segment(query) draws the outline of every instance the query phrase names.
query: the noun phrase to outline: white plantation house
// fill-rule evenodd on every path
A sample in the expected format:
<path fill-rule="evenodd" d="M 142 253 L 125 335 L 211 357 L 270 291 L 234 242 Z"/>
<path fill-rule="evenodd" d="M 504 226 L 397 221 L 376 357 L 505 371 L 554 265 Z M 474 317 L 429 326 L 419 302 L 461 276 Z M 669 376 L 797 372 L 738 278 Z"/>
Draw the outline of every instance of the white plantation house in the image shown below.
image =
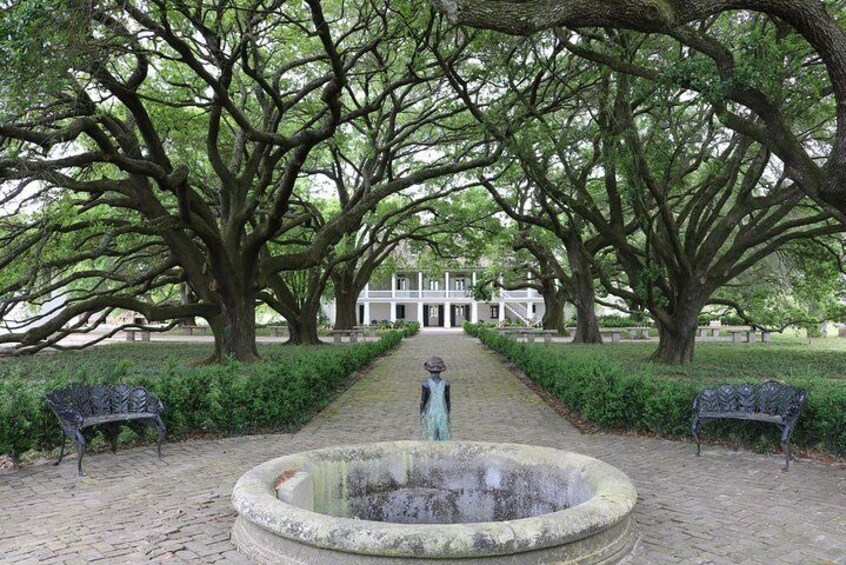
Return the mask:
<path fill-rule="evenodd" d="M 364 324 L 384 321 L 417 321 L 424 327 L 460 327 L 462 321 L 502 322 L 506 320 L 528 324 L 541 319 L 544 313 L 543 297 L 533 289 L 509 291 L 495 289 L 491 301 L 478 301 L 473 299 L 472 286 L 477 282 L 477 270 L 465 268 L 446 271 L 439 275 L 431 275 L 419 270 L 404 270 L 393 273 L 389 279 L 381 282 L 371 281 L 358 297 L 358 322 Z M 334 320 L 334 307 L 329 317 Z"/>

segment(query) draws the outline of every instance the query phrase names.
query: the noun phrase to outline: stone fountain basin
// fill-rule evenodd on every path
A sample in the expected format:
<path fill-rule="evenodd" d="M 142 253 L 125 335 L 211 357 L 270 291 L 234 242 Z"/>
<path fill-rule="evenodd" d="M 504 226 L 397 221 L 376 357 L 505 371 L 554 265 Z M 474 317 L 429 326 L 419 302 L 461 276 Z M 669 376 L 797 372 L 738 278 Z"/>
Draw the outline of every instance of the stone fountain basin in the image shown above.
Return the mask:
<path fill-rule="evenodd" d="M 233 490 L 233 505 L 239 514 L 233 532 L 233 542 L 245 553 L 259 563 L 348 563 L 365 564 L 412 563 L 427 559 L 457 560 L 468 564 L 567 563 L 613 563 L 627 555 L 635 539 L 631 515 L 638 494 L 628 477 L 613 466 L 583 455 L 534 446 L 472 442 L 427 442 L 405 441 L 334 447 L 280 457 L 253 468 L 242 476 Z"/>

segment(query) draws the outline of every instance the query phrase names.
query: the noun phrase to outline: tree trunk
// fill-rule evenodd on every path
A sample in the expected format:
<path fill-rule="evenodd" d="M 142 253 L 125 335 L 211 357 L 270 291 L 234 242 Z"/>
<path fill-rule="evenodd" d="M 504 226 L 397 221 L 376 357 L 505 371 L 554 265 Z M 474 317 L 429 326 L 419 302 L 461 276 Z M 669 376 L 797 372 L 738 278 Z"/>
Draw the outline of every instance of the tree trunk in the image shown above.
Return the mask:
<path fill-rule="evenodd" d="M 190 286 L 187 282 L 181 282 L 180 289 L 181 305 L 187 305 L 196 304 L 197 300 Z M 179 324 L 183 326 L 196 326 L 196 319 L 192 316 L 179 318 Z"/>
<path fill-rule="evenodd" d="M 335 329 L 351 330 L 357 323 L 357 306 L 358 294 L 354 289 L 347 287 L 340 287 L 336 285 L 335 290 L 336 305 L 335 316 L 336 316 L 334 325 Z"/>
<path fill-rule="evenodd" d="M 662 322 L 660 316 L 655 316 L 659 332 L 659 345 L 657 350 L 651 355 L 650 360 L 654 362 L 671 365 L 686 365 L 693 362 L 695 341 L 698 324 L 698 317 L 702 307 L 699 301 L 679 300 L 680 308 L 672 314 L 671 323 Z"/>
<path fill-rule="evenodd" d="M 695 327 L 692 332 L 687 332 L 674 327 L 666 327 L 658 323 L 659 333 L 659 345 L 657 350 L 651 355 L 650 360 L 659 363 L 670 365 L 686 365 L 691 363 L 693 359 L 695 340 Z"/>
<path fill-rule="evenodd" d="M 543 297 L 544 299 L 545 310 L 542 322 L 542 328 L 546 330 L 553 330 L 562 335 L 565 333 L 564 316 L 564 307 L 567 300 L 559 300 L 558 292 L 552 293 L 544 293 Z"/>
<path fill-rule="evenodd" d="M 576 308 L 577 314 L 577 325 L 574 337 L 573 343 L 602 344 L 602 339 L 595 313 L 595 299 L 594 278 L 590 263 L 583 253 L 583 244 L 574 230 L 567 239 L 565 246 L 571 271 L 570 284 L 571 288 L 567 289 Z"/>
<path fill-rule="evenodd" d="M 289 328 L 290 337 L 286 343 L 290 345 L 322 345 L 323 343 L 320 339 L 318 334 L 317 317 L 306 315 L 302 309 L 298 315 L 287 319 Z"/>
<path fill-rule="evenodd" d="M 219 362 L 229 359 L 233 359 L 243 362 L 253 362 L 259 359 L 256 347 L 255 304 L 252 296 L 236 296 L 223 298 L 220 315 L 208 320 L 215 339 L 215 351 L 210 361 Z"/>
<path fill-rule="evenodd" d="M 602 344 L 602 339 L 595 312 L 594 296 L 592 286 L 588 297 L 574 298 L 574 303 L 576 307 L 577 323 L 573 343 L 596 344 Z"/>

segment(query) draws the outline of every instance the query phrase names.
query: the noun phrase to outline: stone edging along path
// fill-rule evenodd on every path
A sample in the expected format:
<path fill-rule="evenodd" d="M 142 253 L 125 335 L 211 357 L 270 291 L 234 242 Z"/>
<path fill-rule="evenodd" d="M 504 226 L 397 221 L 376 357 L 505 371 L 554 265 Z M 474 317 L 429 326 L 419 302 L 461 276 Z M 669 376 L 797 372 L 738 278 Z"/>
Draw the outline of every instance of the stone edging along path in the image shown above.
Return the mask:
<path fill-rule="evenodd" d="M 443 375 L 452 382 L 453 431 L 457 439 L 543 445 L 596 457 L 619 468 L 634 481 L 640 496 L 634 513 L 640 538 L 629 563 L 846 563 L 846 467 L 798 461 L 789 473 L 780 473 L 780 458 L 705 446 L 702 458 L 695 458 L 693 443 L 642 437 L 581 433 L 517 378 L 497 357 L 463 334 L 423 332 L 374 364 L 371 370 L 298 432 L 165 444 L 163 461 L 156 460 L 152 446 L 86 457 L 87 479 L 78 480 L 72 464 L 31 466 L 0 477 L 0 563 L 137 563 L 153 561 L 212 563 L 246 562 L 229 541 L 235 515 L 229 498 L 236 480 L 253 465 L 285 454 L 346 443 L 416 439 L 420 381 L 424 380 L 423 361 L 434 354 L 443 357 L 448 367 Z"/>

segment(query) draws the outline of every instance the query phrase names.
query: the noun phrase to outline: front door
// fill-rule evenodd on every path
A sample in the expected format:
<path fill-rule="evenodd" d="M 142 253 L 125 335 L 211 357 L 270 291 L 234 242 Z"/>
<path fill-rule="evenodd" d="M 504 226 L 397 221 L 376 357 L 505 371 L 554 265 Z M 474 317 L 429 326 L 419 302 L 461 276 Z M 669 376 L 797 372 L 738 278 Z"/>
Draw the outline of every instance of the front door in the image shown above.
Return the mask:
<path fill-rule="evenodd" d="M 453 305 L 451 308 L 451 324 L 453 327 L 457 327 L 461 326 L 462 322 L 468 319 L 468 313 L 469 305 Z"/>
<path fill-rule="evenodd" d="M 423 311 L 423 327 L 440 327 L 444 326 L 445 319 L 444 316 L 444 305 L 438 305 L 424 304 Z"/>

